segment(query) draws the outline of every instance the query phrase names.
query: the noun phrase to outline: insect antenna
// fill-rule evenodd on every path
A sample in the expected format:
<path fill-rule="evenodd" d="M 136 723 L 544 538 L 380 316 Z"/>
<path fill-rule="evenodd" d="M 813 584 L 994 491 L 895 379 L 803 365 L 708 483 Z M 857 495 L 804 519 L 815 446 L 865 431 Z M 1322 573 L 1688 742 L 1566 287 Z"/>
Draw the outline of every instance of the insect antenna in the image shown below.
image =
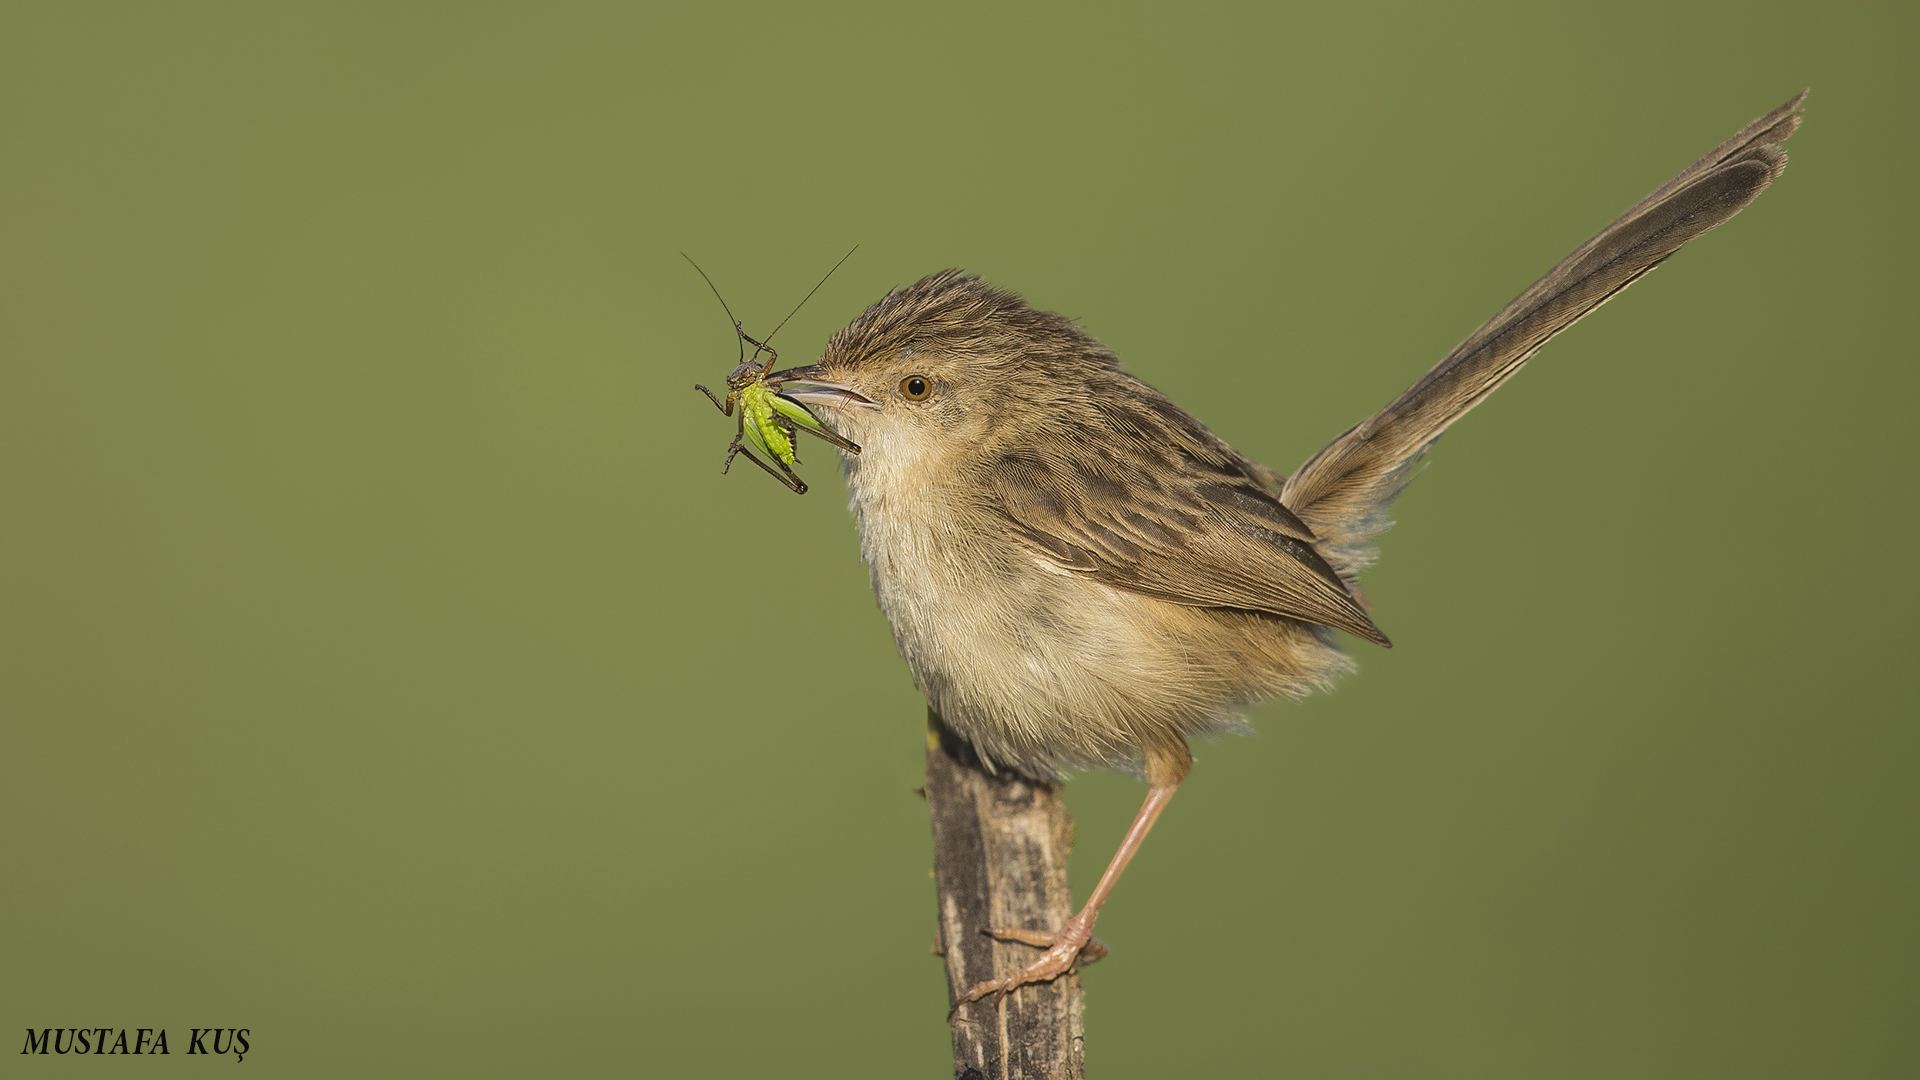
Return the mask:
<path fill-rule="evenodd" d="M 741 323 L 732 315 L 729 307 L 708 275 L 684 251 L 680 253 L 704 280 L 722 305 L 723 309 L 736 332 L 737 340 L 739 347 L 739 363 L 745 363 L 745 336 L 743 332 Z"/>
<path fill-rule="evenodd" d="M 765 341 L 769 342 L 778 332 L 804 305 L 851 256 L 859 248 L 857 243 L 845 256 L 834 265 L 820 281 L 772 331 L 766 335 Z"/>

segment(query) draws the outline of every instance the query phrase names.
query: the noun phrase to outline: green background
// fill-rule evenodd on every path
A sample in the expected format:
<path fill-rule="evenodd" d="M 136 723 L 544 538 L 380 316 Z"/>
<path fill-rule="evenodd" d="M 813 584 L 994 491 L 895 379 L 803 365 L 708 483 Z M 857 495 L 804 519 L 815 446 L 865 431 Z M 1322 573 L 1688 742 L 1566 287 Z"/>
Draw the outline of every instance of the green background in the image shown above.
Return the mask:
<path fill-rule="evenodd" d="M 1198 766 L 1100 922 L 1115 957 L 1088 973 L 1088 1060 L 1097 1076 L 1882 1077 L 1920 1072 L 1920 859 L 1914 681 L 1916 17 L 1912 4 L 1010 6 L 264 5 L 9 5 L 0 22 L 0 884 L 0 1028 L 167 1026 L 179 1070 L 188 1026 L 249 1027 L 251 1075 L 940 1076 L 947 1058 L 921 770 L 921 705 L 872 600 L 830 454 L 809 446 L 802 499 L 748 468 L 718 475 L 730 427 L 689 385 L 723 379 L 736 353 L 721 310 L 677 252 L 698 257 L 751 329 L 769 329 L 852 243 L 864 246 L 777 339 L 795 363 L 889 287 L 956 264 L 1081 320 L 1131 366 L 1250 455 L 1286 470 L 1392 396 L 1571 247 L 1740 125 L 1812 85 L 1792 168 L 1755 205 L 1561 340 L 1439 445 L 1365 583 L 1395 650 L 1356 646 L 1364 670 L 1331 695 L 1254 710 L 1259 735 L 1201 745 Z M 1118 840 L 1142 789 L 1125 775 L 1074 781 L 1082 891 Z M 22 1076 L 96 1069 L 0 1049 Z"/>

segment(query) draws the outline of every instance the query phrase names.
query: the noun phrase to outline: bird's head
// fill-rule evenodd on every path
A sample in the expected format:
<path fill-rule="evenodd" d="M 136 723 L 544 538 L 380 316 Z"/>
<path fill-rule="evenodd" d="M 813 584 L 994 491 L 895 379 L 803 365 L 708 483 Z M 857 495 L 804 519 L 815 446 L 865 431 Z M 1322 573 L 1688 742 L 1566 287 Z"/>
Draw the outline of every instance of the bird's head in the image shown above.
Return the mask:
<path fill-rule="evenodd" d="M 864 458 L 912 459 L 926 466 L 959 465 L 1012 435 L 1070 423 L 1075 404 L 1088 402 L 1089 378 L 1118 371 L 1117 359 L 1067 318 L 1029 309 L 1020 297 L 951 269 L 889 293 L 831 339 L 818 363 L 773 374 L 770 380 L 783 384 L 782 393 L 817 408 L 838 431 L 862 445 Z"/>

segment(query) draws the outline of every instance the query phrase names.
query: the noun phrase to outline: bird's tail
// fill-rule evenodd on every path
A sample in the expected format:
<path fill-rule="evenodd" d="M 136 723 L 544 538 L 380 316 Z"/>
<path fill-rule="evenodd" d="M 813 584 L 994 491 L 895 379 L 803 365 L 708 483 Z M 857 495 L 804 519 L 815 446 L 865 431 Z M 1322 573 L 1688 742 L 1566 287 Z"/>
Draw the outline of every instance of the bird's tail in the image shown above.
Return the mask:
<path fill-rule="evenodd" d="M 1785 169 L 1787 158 L 1779 146 L 1799 124 L 1805 92 L 1748 125 L 1594 235 L 1464 341 L 1399 398 L 1322 449 L 1284 481 L 1280 499 L 1315 532 L 1321 553 L 1348 579 L 1374 557 L 1372 538 L 1389 526 L 1386 509 L 1411 477 L 1413 467 L 1439 434 L 1518 371 L 1546 342 L 1606 302 L 1692 239 L 1735 216 Z"/>

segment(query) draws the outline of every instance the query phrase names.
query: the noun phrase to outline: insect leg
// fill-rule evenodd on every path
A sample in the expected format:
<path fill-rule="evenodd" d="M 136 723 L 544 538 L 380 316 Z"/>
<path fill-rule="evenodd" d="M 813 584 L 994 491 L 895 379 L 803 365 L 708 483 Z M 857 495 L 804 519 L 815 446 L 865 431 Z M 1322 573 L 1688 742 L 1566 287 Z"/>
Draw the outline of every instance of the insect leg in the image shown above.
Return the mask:
<path fill-rule="evenodd" d="M 736 430 L 736 434 L 729 446 L 723 466 L 723 476 L 729 472 L 732 461 L 744 448 L 743 442 L 746 432 L 746 410 L 742 408 Z"/>
<path fill-rule="evenodd" d="M 771 370 L 777 360 L 777 352 L 767 345 L 746 334 L 740 324 L 736 322 L 736 330 L 740 338 L 746 342 L 755 345 L 757 351 L 764 351 L 768 354 L 768 358 L 761 368 L 762 377 Z"/>
<path fill-rule="evenodd" d="M 786 436 L 789 444 L 789 448 L 795 464 L 801 464 L 798 454 L 798 442 L 795 436 L 795 425 L 785 417 L 776 414 L 774 420 Z"/>
<path fill-rule="evenodd" d="M 750 450 L 746 450 L 743 455 L 798 494 L 805 494 L 808 489 L 806 484 L 795 474 L 782 463 L 778 469 L 764 461 Z"/>
<path fill-rule="evenodd" d="M 695 384 L 695 388 L 707 396 L 724 415 L 731 416 L 734 396 L 731 392 L 724 403 L 717 396 L 701 384 Z"/>

